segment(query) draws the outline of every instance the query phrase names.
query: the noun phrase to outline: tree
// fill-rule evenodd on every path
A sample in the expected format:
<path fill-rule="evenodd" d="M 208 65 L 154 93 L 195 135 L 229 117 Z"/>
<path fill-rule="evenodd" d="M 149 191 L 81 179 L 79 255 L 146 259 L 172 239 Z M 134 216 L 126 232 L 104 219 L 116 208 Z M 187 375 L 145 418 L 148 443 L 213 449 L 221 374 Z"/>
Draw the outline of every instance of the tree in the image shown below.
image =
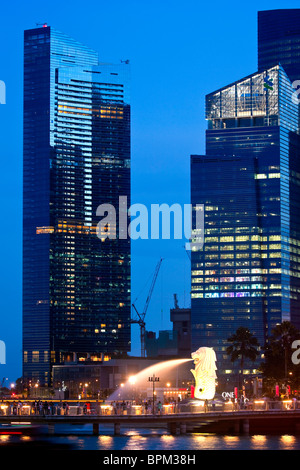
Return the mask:
<path fill-rule="evenodd" d="M 292 344 L 294 340 L 300 338 L 300 332 L 293 324 L 287 321 L 284 321 L 276 326 L 272 331 L 267 343 L 265 350 L 265 361 L 262 367 L 265 378 L 279 380 L 281 379 L 288 380 L 288 369 L 295 369 L 291 363 L 292 349 Z"/>
<path fill-rule="evenodd" d="M 257 340 L 251 332 L 247 328 L 243 327 L 239 327 L 236 331 L 237 332 L 228 338 L 228 342 L 233 343 L 227 347 L 226 352 L 230 356 L 232 363 L 240 359 L 240 363 L 241 371 L 239 375 L 239 381 L 243 374 L 245 359 L 249 359 L 254 362 L 259 354 L 258 347 L 259 349 L 259 344 Z M 239 387 L 240 389 L 240 382 Z"/>

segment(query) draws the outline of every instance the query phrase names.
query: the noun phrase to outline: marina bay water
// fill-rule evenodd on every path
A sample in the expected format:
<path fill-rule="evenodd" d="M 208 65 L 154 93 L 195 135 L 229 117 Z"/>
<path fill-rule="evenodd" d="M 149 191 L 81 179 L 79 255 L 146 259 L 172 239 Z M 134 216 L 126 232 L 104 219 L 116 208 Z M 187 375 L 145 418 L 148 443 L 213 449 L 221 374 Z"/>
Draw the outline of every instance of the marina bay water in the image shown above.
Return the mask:
<path fill-rule="evenodd" d="M 95 436 L 91 435 L 90 426 L 62 426 L 59 434 L 54 436 L 26 436 L 0 435 L 0 449 L 14 443 L 18 446 L 24 444 L 26 448 L 30 448 L 30 444 L 37 444 L 44 443 L 49 449 L 64 446 L 71 450 L 101 450 L 106 451 L 121 450 L 132 451 L 141 450 L 181 451 L 222 450 L 300 450 L 300 436 L 290 434 L 278 435 L 253 435 L 249 436 L 233 435 L 222 435 L 199 433 L 194 433 L 178 436 L 173 436 L 162 430 L 154 429 L 124 429 L 122 436 L 114 436 L 109 427 L 99 436 Z"/>
<path fill-rule="evenodd" d="M 295 427 L 289 434 L 289 428 L 283 433 L 280 427 L 279 434 L 220 434 L 196 431 L 197 428 L 191 429 L 184 434 L 172 434 L 165 424 L 159 421 L 149 422 L 136 422 L 122 421 L 121 432 L 118 436 L 114 431 L 114 422 L 99 420 L 99 436 L 93 433 L 93 423 L 85 424 L 81 420 L 73 423 L 61 420 L 48 426 L 47 419 L 37 425 L 30 421 L 30 415 L 27 422 L 15 420 L 8 424 L 0 424 L 0 450 L 14 446 L 28 449 L 43 446 L 50 451 L 55 449 L 113 451 L 164 451 L 179 452 L 210 450 L 300 450 L 300 435 L 293 434 Z M 195 362 L 195 358 L 187 358 L 183 359 L 168 360 L 151 366 L 134 375 L 134 382 L 137 391 L 144 386 L 152 375 L 156 377 L 160 376 L 164 381 L 167 377 L 169 372 L 190 361 Z M 132 383 L 130 379 L 109 396 L 107 402 L 126 399 L 132 395 Z"/>

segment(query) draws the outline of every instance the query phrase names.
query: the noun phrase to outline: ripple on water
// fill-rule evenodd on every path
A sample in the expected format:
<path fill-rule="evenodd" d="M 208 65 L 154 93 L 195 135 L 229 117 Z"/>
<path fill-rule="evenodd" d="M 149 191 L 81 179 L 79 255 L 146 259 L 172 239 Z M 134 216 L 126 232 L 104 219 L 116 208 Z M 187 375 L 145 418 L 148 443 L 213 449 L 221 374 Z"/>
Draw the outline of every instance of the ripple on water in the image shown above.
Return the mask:
<path fill-rule="evenodd" d="M 108 434 L 97 436 L 83 434 L 79 436 L 74 435 L 44 436 L 39 439 L 34 436 L 23 436 L 19 438 L 7 435 L 0 435 L 0 448 L 13 442 L 17 445 L 25 441 L 29 444 L 41 440 L 53 445 L 68 444 L 70 449 L 89 450 L 167 450 L 178 450 L 195 451 L 208 450 L 300 450 L 300 436 L 288 435 L 275 436 L 265 435 L 237 436 L 239 435 L 222 435 L 198 433 L 194 433 L 178 436 L 171 435 L 164 433 L 160 435 L 141 430 L 138 431 L 130 430 L 125 434 L 118 436 Z"/>

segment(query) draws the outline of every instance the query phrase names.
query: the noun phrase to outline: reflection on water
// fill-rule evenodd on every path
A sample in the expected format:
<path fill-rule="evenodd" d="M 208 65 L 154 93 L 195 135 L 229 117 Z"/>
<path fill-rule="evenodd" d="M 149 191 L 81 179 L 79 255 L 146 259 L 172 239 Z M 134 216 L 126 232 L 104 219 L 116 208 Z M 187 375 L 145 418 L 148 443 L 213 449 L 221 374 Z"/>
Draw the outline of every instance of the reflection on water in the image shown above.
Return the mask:
<path fill-rule="evenodd" d="M 99 436 L 98 439 L 98 444 L 99 448 L 109 449 L 113 448 L 113 442 L 114 438 L 111 436 Z"/>
<path fill-rule="evenodd" d="M 161 436 L 161 444 L 163 449 L 168 450 L 174 450 L 176 447 L 176 437 L 172 435 L 166 435 L 168 434 Z"/>
<path fill-rule="evenodd" d="M 71 435 L 67 433 L 54 436 L 24 436 L 0 435 L 0 449 L 6 446 L 14 443 L 17 445 L 24 444 L 27 446 L 41 441 L 51 447 L 51 445 L 67 445 L 69 449 L 88 450 L 161 450 L 171 451 L 174 450 L 178 451 L 215 450 L 300 450 L 300 436 L 288 435 L 275 436 L 261 435 L 244 436 L 230 435 L 225 436 L 205 433 L 193 433 L 179 436 L 169 435 L 164 430 L 142 429 L 136 430 L 130 429 L 124 430 L 122 436 L 115 436 L 108 433 L 98 436 L 94 436 L 86 431 L 80 435 Z"/>
<path fill-rule="evenodd" d="M 266 444 L 267 446 L 267 436 L 263 435 L 253 435 L 255 436 L 251 436 L 251 443 L 253 448 L 266 449 L 267 449 Z"/>
<path fill-rule="evenodd" d="M 282 447 L 281 448 L 286 450 L 287 449 L 293 450 L 295 448 L 296 442 L 296 437 L 291 435 L 284 435 L 280 437 L 280 443 Z"/>

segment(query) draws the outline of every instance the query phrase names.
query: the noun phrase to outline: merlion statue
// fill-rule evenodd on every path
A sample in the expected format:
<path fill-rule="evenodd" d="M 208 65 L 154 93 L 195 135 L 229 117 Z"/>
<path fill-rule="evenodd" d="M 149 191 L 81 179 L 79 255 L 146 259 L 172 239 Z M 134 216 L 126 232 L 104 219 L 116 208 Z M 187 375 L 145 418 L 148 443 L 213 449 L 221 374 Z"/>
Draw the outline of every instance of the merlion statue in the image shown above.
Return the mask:
<path fill-rule="evenodd" d="M 191 370 L 195 380 L 195 388 L 194 397 L 199 399 L 206 400 L 213 399 L 215 394 L 216 364 L 216 356 L 215 352 L 212 348 L 206 347 L 201 347 L 195 352 L 191 354 L 192 359 L 194 359 L 195 369 Z"/>

